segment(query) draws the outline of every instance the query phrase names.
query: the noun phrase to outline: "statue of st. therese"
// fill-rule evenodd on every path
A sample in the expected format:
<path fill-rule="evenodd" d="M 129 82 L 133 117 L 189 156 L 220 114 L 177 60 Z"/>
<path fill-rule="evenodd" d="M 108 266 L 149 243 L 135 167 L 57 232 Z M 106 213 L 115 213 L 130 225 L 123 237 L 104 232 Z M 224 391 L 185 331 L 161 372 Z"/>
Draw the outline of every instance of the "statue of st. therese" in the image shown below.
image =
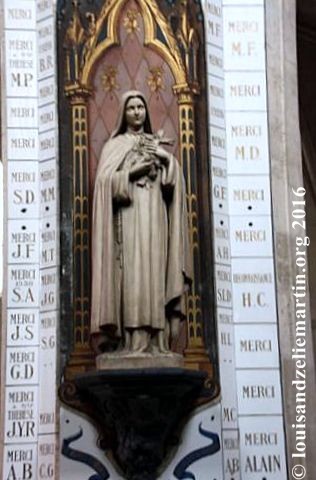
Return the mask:
<path fill-rule="evenodd" d="M 92 244 L 92 300 L 91 333 L 115 337 L 119 340 L 118 352 L 137 354 L 144 352 L 165 354 L 170 351 L 170 340 L 178 335 L 180 322 L 185 318 L 185 302 L 184 295 L 190 283 L 192 267 L 191 252 L 189 246 L 184 178 L 178 161 L 161 146 L 169 141 L 163 138 L 163 132 L 153 133 L 146 101 L 142 93 L 134 91 L 123 94 L 116 128 L 103 148 L 96 175 L 93 209 Z"/>

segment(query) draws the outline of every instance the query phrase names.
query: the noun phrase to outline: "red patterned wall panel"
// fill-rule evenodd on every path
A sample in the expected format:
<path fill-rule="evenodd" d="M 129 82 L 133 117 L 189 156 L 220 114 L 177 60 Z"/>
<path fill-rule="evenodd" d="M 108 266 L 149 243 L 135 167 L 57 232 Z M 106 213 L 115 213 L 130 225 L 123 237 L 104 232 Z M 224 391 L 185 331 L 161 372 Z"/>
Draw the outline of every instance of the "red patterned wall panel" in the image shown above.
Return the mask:
<path fill-rule="evenodd" d="M 166 135 L 176 141 L 173 152 L 178 158 L 178 140 L 179 130 L 177 98 L 173 92 L 172 88 L 175 82 L 171 70 L 164 60 L 154 51 L 144 46 L 144 27 L 141 12 L 134 0 L 130 0 L 126 5 L 120 17 L 119 37 L 121 45 L 110 48 L 99 62 L 95 70 L 93 83 L 94 93 L 89 102 L 90 176 L 90 185 L 93 190 L 95 174 L 101 150 L 104 143 L 108 138 L 115 125 L 118 109 L 119 99 L 124 92 L 131 89 L 141 90 L 147 98 L 153 127 L 155 131 L 163 129 Z"/>

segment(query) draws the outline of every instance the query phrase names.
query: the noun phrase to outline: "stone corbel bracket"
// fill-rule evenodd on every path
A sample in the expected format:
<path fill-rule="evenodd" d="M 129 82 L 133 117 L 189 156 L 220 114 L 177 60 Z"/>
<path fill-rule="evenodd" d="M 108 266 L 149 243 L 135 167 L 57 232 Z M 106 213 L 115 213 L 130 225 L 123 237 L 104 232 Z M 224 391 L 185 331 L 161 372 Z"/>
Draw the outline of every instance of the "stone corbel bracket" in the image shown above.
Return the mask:
<path fill-rule="evenodd" d="M 204 386 L 207 379 L 207 373 L 177 368 L 149 368 L 151 369 L 106 370 L 93 372 L 78 376 L 71 382 L 64 383 L 61 387 L 59 392 L 61 400 L 67 405 L 80 411 L 85 414 L 92 420 L 99 432 L 99 447 L 106 452 L 111 450 L 114 458 L 121 471 L 122 475 L 128 480 L 153 480 L 157 478 L 163 463 L 171 449 L 179 443 L 181 431 L 188 416 L 198 404 L 204 401 L 210 401 L 210 385 Z M 217 386 L 213 384 L 213 399 L 218 395 Z"/>

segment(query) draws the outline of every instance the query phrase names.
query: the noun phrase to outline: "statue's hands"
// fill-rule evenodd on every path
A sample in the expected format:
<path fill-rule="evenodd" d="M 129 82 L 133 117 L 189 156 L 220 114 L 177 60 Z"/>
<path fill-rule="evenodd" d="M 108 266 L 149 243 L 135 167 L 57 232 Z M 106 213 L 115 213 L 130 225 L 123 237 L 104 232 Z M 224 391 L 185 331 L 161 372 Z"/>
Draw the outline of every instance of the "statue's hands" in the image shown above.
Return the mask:
<path fill-rule="evenodd" d="M 129 177 L 131 181 L 135 181 L 142 177 L 146 175 L 150 172 L 153 165 L 153 160 L 148 158 L 149 157 L 144 157 L 143 161 L 139 163 L 138 163 L 131 168 L 129 172 Z"/>
<path fill-rule="evenodd" d="M 144 148 L 146 153 L 150 155 L 153 155 L 157 157 L 161 160 L 161 163 L 167 166 L 169 162 L 170 157 L 169 153 L 160 146 L 158 142 L 154 140 L 146 139 L 144 143 Z"/>

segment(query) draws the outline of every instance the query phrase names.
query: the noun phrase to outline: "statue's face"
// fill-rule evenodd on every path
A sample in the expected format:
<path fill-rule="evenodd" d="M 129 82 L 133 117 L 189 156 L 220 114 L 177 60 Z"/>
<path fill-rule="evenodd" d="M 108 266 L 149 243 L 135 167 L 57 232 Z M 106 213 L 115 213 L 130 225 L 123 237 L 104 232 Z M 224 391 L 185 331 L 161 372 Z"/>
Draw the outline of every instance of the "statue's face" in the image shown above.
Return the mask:
<path fill-rule="evenodd" d="M 146 116 L 146 108 L 143 100 L 137 97 L 134 97 L 129 99 L 126 105 L 125 110 L 125 115 L 127 124 L 134 129 L 138 129 L 144 124 Z"/>

